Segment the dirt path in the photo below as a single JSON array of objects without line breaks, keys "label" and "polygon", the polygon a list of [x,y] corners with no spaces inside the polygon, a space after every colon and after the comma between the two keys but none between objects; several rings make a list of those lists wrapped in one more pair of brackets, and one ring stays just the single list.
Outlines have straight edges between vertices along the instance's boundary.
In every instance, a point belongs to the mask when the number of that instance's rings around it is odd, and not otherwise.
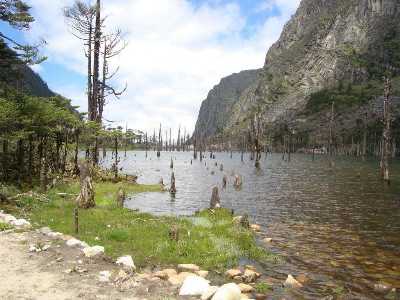
[{"label": "dirt path", "polygon": [[[124,299],[158,299],[162,300],[177,299],[171,295],[176,295],[176,290],[164,282],[152,279],[144,273],[132,276],[119,286],[114,280],[120,270],[117,266],[105,258],[92,259],[84,257],[81,250],[66,246],[63,240],[50,240],[39,233],[32,231],[20,233],[12,232],[0,232],[0,299]],[[110,282],[99,282],[99,271],[110,271],[113,275]],[[29,252],[30,244],[41,245],[50,245],[49,250],[38,252]]]}]

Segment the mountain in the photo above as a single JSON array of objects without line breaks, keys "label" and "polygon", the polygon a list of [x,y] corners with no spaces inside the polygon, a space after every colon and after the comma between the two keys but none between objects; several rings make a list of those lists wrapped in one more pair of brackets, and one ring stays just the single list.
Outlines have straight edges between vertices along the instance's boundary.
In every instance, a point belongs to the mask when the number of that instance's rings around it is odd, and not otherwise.
[{"label": "mountain", "polygon": [[55,96],[55,93],[49,89],[48,85],[44,82],[42,78],[28,66],[23,66],[21,71],[22,75],[22,79],[21,80],[24,91],[25,91],[29,94],[36,96],[43,97],[50,97]]},{"label": "mountain", "polygon": [[0,38],[0,82],[4,83],[15,88],[20,89],[29,94],[35,96],[44,97],[48,97],[55,96],[55,93],[52,92],[47,85],[38,74],[33,71],[28,65],[24,64],[20,61],[18,56],[16,52],[12,49]]},{"label": "mountain", "polygon": [[222,79],[219,84],[215,86],[208,94],[207,98],[202,103],[195,129],[194,136],[204,136],[206,137],[215,135],[222,132],[232,113],[233,108],[239,100],[240,96],[257,80],[260,70],[249,70],[236,73]]},{"label": "mountain", "polygon": [[[343,120],[336,124],[337,135],[353,135],[360,122],[364,122],[366,107],[377,107],[383,92],[382,76],[389,73],[393,79],[393,93],[400,95],[400,23],[396,21],[400,16],[400,1],[396,0],[302,0],[295,14],[285,26],[279,39],[268,51],[264,65],[256,80],[236,98],[233,108],[219,112],[209,110],[208,114],[200,112],[195,131],[209,137],[217,132],[217,128],[227,134],[239,135],[248,128],[248,123],[255,110],[260,111],[265,127],[269,129],[271,135],[279,135],[283,129],[302,133],[305,139],[318,136],[321,142],[326,139],[330,109],[333,102],[337,120]],[[370,126],[379,121],[380,111],[372,110],[366,120]],[[220,99],[216,97],[204,101],[209,103],[205,106],[219,108]],[[207,122],[207,120],[216,119],[221,113],[222,117],[218,127],[213,127],[216,122]],[[211,125],[205,131],[203,124]],[[393,98],[397,108],[397,98]]]}]

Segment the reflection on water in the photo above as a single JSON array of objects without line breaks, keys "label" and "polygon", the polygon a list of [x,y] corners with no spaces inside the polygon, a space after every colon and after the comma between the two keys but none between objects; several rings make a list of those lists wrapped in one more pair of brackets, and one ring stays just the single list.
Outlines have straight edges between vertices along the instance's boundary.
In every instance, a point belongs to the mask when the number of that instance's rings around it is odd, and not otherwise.
[{"label": "reflection on water", "polygon": [[[284,279],[288,273],[308,275],[309,282],[304,289],[294,292],[293,297],[314,299],[326,295],[347,295],[351,298],[363,298],[382,299],[373,291],[374,284],[381,283],[400,288],[400,193],[396,183],[400,182],[400,164],[396,161],[393,167],[393,184],[389,187],[384,187],[378,175],[378,163],[374,161],[364,162],[351,158],[338,158],[334,170],[329,168],[325,157],[319,157],[314,163],[308,155],[293,155],[290,163],[281,160],[281,155],[276,154],[262,159],[262,169],[258,171],[254,169],[254,163],[247,160],[242,164],[239,153],[234,155],[232,160],[227,153],[217,153],[215,160],[206,159],[202,162],[195,160],[191,163],[191,153],[174,152],[163,153],[158,160],[152,152],[146,160],[144,152],[128,152],[127,158],[121,157],[121,165],[126,173],[139,175],[139,183],[155,184],[162,177],[166,184],[170,179],[170,158],[174,158],[174,169],[178,194],[172,199],[168,193],[147,193],[135,196],[127,202],[127,207],[157,214],[171,214],[186,215],[208,207],[213,185],[219,185],[222,205],[235,210],[236,214],[248,213],[252,220],[263,226],[263,235],[274,238],[269,247],[286,258],[286,262],[279,266],[264,266],[267,274],[275,278]],[[239,192],[232,187],[234,174],[240,174],[243,178],[243,187]],[[222,177],[228,175],[228,188],[222,190]],[[110,154],[105,161],[105,165],[110,165]],[[222,162],[224,172],[219,170]]]}]

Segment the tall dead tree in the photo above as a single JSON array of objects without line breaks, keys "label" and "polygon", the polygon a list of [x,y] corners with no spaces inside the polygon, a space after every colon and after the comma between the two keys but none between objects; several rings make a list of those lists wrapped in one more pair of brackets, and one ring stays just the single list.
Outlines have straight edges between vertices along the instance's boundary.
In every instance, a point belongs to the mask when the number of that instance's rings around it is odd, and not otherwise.
[{"label": "tall dead tree", "polygon": [[382,150],[383,152],[381,158],[381,173],[384,181],[388,183],[390,182],[389,167],[389,163],[391,148],[391,123],[390,102],[391,86],[391,82],[390,78],[386,77],[384,79],[384,109],[383,120],[384,124],[383,135],[383,145]]},{"label": "tall dead tree", "polygon": [[101,53],[102,59],[102,78],[101,83],[97,84],[100,91],[97,100],[97,107],[98,111],[96,117],[97,123],[102,123],[104,107],[105,106],[107,97],[112,96],[118,98],[128,89],[126,84],[123,90],[118,91],[108,83],[118,74],[119,68],[118,66],[114,71],[110,72],[109,65],[109,61],[113,58],[117,56],[124,50],[127,45],[123,39],[122,31],[118,29],[114,33],[103,35],[102,39],[103,45]]},{"label": "tall dead tree", "polygon": [[331,105],[330,121],[329,126],[329,142],[328,149],[329,153],[330,165],[332,167],[334,166],[333,155],[333,136],[335,117],[335,102],[332,102]]},{"label": "tall dead tree", "polygon": [[98,101],[100,89],[99,79],[100,59],[100,53],[102,33],[101,28],[101,0],[96,0],[96,4],[95,8],[96,12],[94,33],[94,37],[93,60],[93,80],[92,85],[93,83],[92,97],[90,105],[89,114],[89,121],[98,121]]},{"label": "tall dead tree", "polygon": [[161,153],[162,141],[162,126],[160,122],[159,134],[158,136],[157,151],[157,157],[160,157]]},{"label": "tall dead tree", "polygon": [[251,128],[250,135],[251,135],[252,147],[254,149],[255,153],[255,167],[258,168],[260,167],[261,151],[262,150],[261,143],[262,129],[261,112],[256,112],[251,120],[251,125],[250,123]]},{"label": "tall dead tree", "polygon": [[87,58],[87,93],[88,109],[89,119],[94,120],[95,108],[93,105],[93,75],[92,71],[93,53],[93,47],[95,26],[96,12],[96,7],[88,5],[82,1],[77,1],[70,7],[64,8],[64,15],[68,24],[72,30],[72,34],[79,39],[83,41],[86,48],[85,50],[85,54]]},{"label": "tall dead tree", "polygon": [[178,130],[177,145],[177,151],[181,151],[181,142],[180,137],[181,139],[180,135],[181,137],[181,130],[180,125]]}]

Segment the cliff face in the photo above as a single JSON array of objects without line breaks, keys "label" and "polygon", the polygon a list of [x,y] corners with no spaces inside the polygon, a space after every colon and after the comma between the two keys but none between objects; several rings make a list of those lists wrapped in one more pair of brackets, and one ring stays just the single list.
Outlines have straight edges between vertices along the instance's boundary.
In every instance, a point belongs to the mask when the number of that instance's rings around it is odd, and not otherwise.
[{"label": "cliff face", "polygon": [[[334,90],[342,84],[359,86],[362,92],[363,86],[381,79],[386,70],[390,70],[394,76],[398,76],[400,68],[400,27],[397,21],[400,16],[400,0],[303,0],[295,14],[285,26],[279,40],[270,48],[266,57],[265,64],[256,81],[250,85],[254,88],[247,89],[241,94],[230,114],[225,126],[225,131],[238,133],[242,129],[247,127],[247,120],[254,108],[262,111],[263,119],[267,126],[272,125],[290,115],[290,123],[301,116],[303,123],[307,121],[306,111],[310,108],[310,98],[316,93],[326,90]],[[355,103],[343,103],[343,109],[347,104],[360,106],[364,103],[362,98],[375,98],[380,95],[377,90],[370,89],[370,94],[360,95],[360,100],[348,98]],[[321,105],[318,109],[323,110],[327,106]]]},{"label": "cliff face", "polygon": [[194,136],[201,137],[201,136],[208,137],[222,132],[231,116],[233,107],[239,100],[244,91],[257,81],[260,70],[248,70],[233,74],[222,79],[219,84],[214,87],[209,93],[207,97],[203,102],[201,106],[197,122],[196,124]]}]

